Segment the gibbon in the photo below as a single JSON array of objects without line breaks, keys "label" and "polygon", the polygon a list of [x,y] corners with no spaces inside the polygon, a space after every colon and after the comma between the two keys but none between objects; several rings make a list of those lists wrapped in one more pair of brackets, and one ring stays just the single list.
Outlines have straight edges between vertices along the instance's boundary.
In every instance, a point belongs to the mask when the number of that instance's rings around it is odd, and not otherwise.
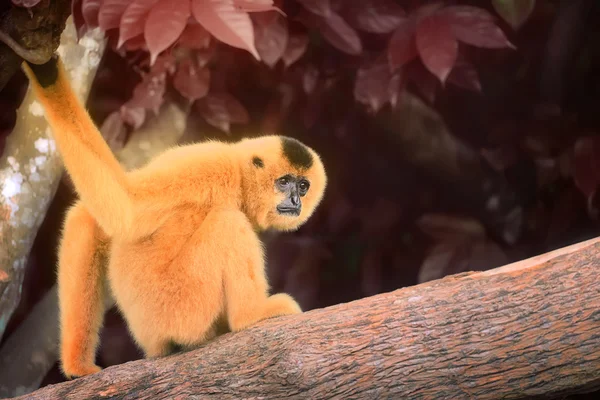
[{"label": "gibbon", "polygon": [[61,60],[56,56],[44,65],[22,64],[38,99],[42,104],[66,169],[73,182],[78,198],[66,215],[59,248],[58,273],[60,332],[60,365],[66,377],[71,378],[91,374],[101,370],[94,362],[107,299],[114,301],[125,319],[131,335],[148,358],[169,355],[173,346],[192,348],[214,337],[222,323],[235,332],[267,318],[303,312],[296,301],[286,293],[270,295],[265,269],[264,250],[257,232],[268,229],[292,231],[304,224],[322,200],[327,182],[324,166],[317,152],[294,139],[282,136],[266,136],[229,143],[211,141],[172,148],[157,156],[141,169],[124,171],[70,86]]}]

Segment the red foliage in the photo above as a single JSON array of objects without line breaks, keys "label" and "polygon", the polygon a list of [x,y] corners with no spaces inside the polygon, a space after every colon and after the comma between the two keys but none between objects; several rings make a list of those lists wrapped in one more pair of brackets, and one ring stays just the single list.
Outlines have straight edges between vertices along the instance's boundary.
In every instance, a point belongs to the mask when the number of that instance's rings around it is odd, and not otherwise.
[{"label": "red foliage", "polygon": [[119,41],[117,47],[120,47],[128,40],[144,34],[146,20],[147,20],[149,13],[152,8],[159,0],[133,0],[125,9],[121,17],[121,22],[119,28]]},{"label": "red foliage", "polygon": [[273,12],[255,14],[253,18],[255,34],[255,38],[256,48],[262,60],[268,65],[273,68],[277,62],[281,59],[288,45],[289,33],[286,19],[278,13],[273,11]]},{"label": "red foliage", "polygon": [[184,30],[190,16],[190,4],[185,1],[160,0],[150,9],[145,22],[144,31],[144,35],[151,57],[150,63],[153,64],[159,54],[169,47],[177,40]]},{"label": "red foliage", "polygon": [[[130,1],[122,0],[103,0],[100,5],[99,9],[98,18],[98,25],[101,29],[106,31],[110,29],[117,28],[120,26],[121,17],[125,11]],[[94,0],[93,3],[97,3]]]},{"label": "red foliage", "polygon": [[[270,0],[194,0],[175,2],[164,0],[81,0],[81,29],[98,25],[112,37],[117,37],[116,49],[149,51],[151,67],[159,54],[171,52],[179,48],[188,50],[185,57],[212,57],[214,48],[209,51],[211,38],[225,45],[245,50],[270,67],[275,69],[280,62],[287,68],[302,59],[309,47],[308,31],[316,31],[334,48],[347,55],[355,57],[350,67],[355,70],[354,98],[371,112],[377,112],[387,104],[393,104],[405,82],[412,81],[426,100],[433,101],[438,86],[432,78],[470,90],[481,91],[477,70],[468,60],[458,41],[478,47],[497,48],[513,48],[488,11],[478,7],[458,5],[444,7],[442,3],[426,3],[407,12],[398,4],[390,0],[315,1],[311,0],[298,1],[300,7],[288,18],[278,9],[283,3]],[[191,84],[196,62],[178,59],[177,65],[184,70],[174,75],[173,87],[190,101],[196,101],[210,91],[210,72],[202,69],[198,85]],[[360,32],[386,36],[377,40],[388,42],[387,48],[374,50]],[[144,84],[139,84],[153,91],[153,109],[158,108],[163,98],[162,91]],[[137,125],[145,119],[145,113],[128,111],[122,114]],[[305,91],[310,94],[315,83],[306,85],[315,75],[305,74]],[[220,123],[215,126],[226,127]]]},{"label": "red foliage", "polygon": [[424,64],[430,72],[434,74],[443,84],[453,68],[457,58],[458,50],[458,43],[456,39],[453,35],[452,28],[448,20],[439,15],[432,15],[422,19],[418,25],[415,33],[417,50]]},{"label": "red foliage", "polygon": [[256,50],[254,42],[254,32],[251,20],[248,13],[236,7],[233,0],[224,1],[222,0],[192,0],[192,13],[198,22],[203,26],[216,38],[222,42],[234,47],[248,50],[253,55],[257,58],[260,58]]}]

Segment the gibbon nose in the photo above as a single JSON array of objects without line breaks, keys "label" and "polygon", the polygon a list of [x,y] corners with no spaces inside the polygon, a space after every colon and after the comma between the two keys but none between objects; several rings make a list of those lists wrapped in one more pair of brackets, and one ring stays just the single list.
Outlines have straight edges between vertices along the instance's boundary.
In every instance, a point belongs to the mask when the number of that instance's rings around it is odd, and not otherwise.
[{"label": "gibbon nose", "polygon": [[292,203],[294,206],[298,206],[300,203],[300,197],[296,194],[292,194],[291,198],[290,198]]}]

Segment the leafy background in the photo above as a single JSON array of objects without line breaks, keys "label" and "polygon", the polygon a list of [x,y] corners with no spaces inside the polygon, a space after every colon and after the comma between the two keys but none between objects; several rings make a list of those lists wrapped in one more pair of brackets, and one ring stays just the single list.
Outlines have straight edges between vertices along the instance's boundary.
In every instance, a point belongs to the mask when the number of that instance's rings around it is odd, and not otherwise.
[{"label": "leafy background", "polygon": [[[262,133],[276,132],[299,138],[323,155],[330,181],[324,202],[307,225],[293,234],[265,234],[272,290],[292,293],[306,310],[344,302],[464,271],[488,269],[598,235],[598,185],[600,178],[599,100],[600,34],[600,3],[584,0],[487,0],[483,1],[367,0],[73,0],[72,11],[79,34],[100,27],[110,40],[87,105],[94,119],[113,148],[120,148],[166,104],[175,103],[187,112],[186,142],[206,139],[233,140]],[[7,338],[54,281],[55,249],[59,225],[74,192],[65,178],[33,248],[20,305],[7,330]],[[102,367],[141,357],[114,309],[107,316],[98,360]],[[24,79],[16,76],[0,99],[0,150],[14,123],[14,111],[23,97]],[[63,380],[55,366],[43,384]],[[40,0],[12,0],[14,4],[30,7]]]}]

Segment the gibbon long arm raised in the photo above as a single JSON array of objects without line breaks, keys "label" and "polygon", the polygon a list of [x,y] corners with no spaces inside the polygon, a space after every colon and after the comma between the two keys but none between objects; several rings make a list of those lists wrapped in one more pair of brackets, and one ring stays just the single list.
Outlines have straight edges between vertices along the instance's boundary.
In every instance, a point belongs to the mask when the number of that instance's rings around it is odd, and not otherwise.
[{"label": "gibbon long arm raised", "polygon": [[49,62],[42,65],[23,63],[24,70],[27,75],[37,97],[42,104],[64,163],[78,194],[102,229],[111,236],[126,236],[133,221],[132,200],[128,192],[128,180],[126,174],[81,103],[74,93],[66,75],[62,61],[56,56]]}]

